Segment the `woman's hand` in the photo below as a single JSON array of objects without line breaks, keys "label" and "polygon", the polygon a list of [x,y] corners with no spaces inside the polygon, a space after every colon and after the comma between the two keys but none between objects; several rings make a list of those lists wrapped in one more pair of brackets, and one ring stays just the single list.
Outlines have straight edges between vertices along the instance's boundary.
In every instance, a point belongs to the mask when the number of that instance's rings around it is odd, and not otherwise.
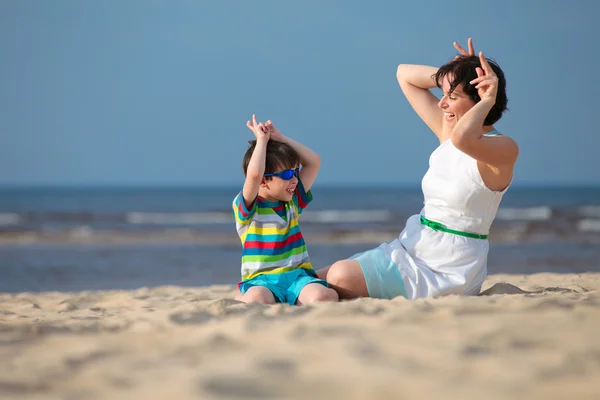
[{"label": "woman's hand", "polygon": [[463,56],[475,56],[475,52],[474,50],[472,38],[468,38],[468,52],[461,46],[456,42],[453,42],[455,49],[461,54],[457,56],[456,55],[455,59],[460,57]]},{"label": "woman's hand", "polygon": [[484,56],[482,51],[479,52],[479,57],[482,68],[476,67],[477,78],[469,82],[477,88],[479,97],[483,100],[485,99],[489,99],[495,102],[498,88],[498,78]]}]

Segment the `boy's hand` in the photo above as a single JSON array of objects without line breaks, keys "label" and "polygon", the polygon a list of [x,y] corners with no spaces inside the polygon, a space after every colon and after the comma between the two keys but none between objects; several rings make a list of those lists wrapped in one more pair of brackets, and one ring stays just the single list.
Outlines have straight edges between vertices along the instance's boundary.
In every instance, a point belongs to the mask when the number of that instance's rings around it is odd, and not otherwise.
[{"label": "boy's hand", "polygon": [[263,140],[268,141],[271,136],[269,131],[264,123],[257,123],[256,115],[254,113],[251,121],[247,121],[246,125],[254,134],[258,142]]},{"label": "boy's hand", "polygon": [[282,142],[284,138],[284,136],[273,124],[271,120],[268,120],[265,125],[267,130],[270,134],[270,138],[277,141]]}]

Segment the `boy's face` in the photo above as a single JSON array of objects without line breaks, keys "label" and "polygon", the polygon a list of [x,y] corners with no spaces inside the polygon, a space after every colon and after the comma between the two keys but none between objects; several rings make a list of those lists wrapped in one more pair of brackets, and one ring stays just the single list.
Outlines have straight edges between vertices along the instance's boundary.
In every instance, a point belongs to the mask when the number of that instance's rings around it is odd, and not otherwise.
[{"label": "boy's face", "polygon": [[[263,178],[260,189],[259,195],[269,201],[281,201],[286,202],[291,201],[299,179],[295,176],[288,180],[285,180],[277,176],[273,176],[270,180]],[[288,168],[281,168],[276,171],[277,173]],[[295,167],[291,169],[298,168]]]}]

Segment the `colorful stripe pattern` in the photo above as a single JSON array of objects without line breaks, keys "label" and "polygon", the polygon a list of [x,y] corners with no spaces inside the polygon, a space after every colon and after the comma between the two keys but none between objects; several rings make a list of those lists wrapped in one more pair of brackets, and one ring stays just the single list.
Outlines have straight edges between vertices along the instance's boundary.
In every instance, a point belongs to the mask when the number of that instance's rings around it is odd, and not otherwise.
[{"label": "colorful stripe pattern", "polygon": [[298,268],[304,268],[314,273],[300,227],[298,223],[298,219],[304,209],[312,200],[311,192],[306,193],[300,179],[290,202],[270,202],[258,196],[250,210],[246,208],[241,191],[235,198],[232,205],[237,231],[243,247],[241,273],[243,282],[262,274],[276,274],[294,270]]}]

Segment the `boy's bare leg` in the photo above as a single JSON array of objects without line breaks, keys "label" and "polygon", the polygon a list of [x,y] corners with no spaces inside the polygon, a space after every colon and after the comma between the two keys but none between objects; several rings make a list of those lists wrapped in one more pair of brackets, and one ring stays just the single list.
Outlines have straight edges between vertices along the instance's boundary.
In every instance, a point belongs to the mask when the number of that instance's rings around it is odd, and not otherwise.
[{"label": "boy's bare leg", "polygon": [[257,302],[265,304],[275,304],[275,299],[273,293],[265,287],[259,286],[252,286],[243,294],[238,294],[235,298],[235,300],[247,303]]},{"label": "boy's bare leg", "polygon": [[311,283],[304,286],[300,293],[296,303],[298,305],[307,304],[319,301],[329,301],[336,302],[340,300],[336,291],[323,285],[319,283]]}]

